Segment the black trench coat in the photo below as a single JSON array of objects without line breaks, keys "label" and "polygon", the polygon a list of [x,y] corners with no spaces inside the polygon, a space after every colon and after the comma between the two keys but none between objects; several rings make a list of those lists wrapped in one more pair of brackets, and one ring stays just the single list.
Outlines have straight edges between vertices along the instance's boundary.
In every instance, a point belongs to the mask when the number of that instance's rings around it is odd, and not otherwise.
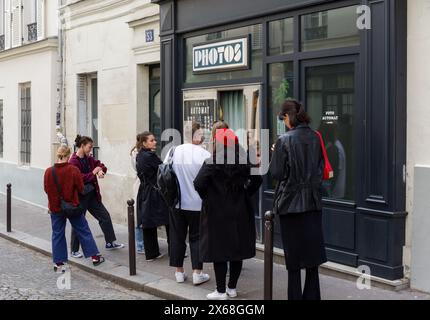
[{"label": "black trench coat", "polygon": [[[250,175],[250,171],[248,166],[237,175],[230,176],[222,169],[230,165],[222,165],[208,164],[205,162],[194,181],[195,188],[203,200],[200,222],[200,258],[201,262],[214,262],[237,261],[251,258],[255,256],[255,244],[256,238],[255,215],[253,208],[251,197],[259,188],[262,182],[262,176]],[[245,182],[236,187],[232,187],[231,178],[236,182],[241,181]]]},{"label": "black trench coat", "polygon": [[136,158],[136,164],[137,174],[141,182],[137,197],[137,220],[138,226],[142,225],[144,229],[156,227],[169,224],[168,209],[160,194],[156,189],[156,179],[158,167],[162,162],[155,152],[147,149],[142,149],[138,154]]}]

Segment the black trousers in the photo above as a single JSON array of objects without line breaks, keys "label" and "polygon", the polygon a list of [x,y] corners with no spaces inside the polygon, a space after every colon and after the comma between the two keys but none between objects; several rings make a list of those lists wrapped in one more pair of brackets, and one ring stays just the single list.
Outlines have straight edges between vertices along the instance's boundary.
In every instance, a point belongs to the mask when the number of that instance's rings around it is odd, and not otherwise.
[{"label": "black trousers", "polygon": [[[216,276],[217,291],[220,293],[226,293],[226,284],[227,266],[227,262],[216,262],[214,264],[215,278]],[[231,289],[236,289],[238,280],[243,266],[243,261],[229,261],[229,278],[228,287]]]},{"label": "black trousers", "polygon": [[192,267],[193,270],[201,270],[203,267],[203,263],[199,262],[199,235],[200,211],[193,211],[174,209],[176,210],[170,210],[169,218],[170,246],[170,266],[175,267],[183,267],[184,259],[186,248],[186,236],[189,231],[189,240],[191,257]]},{"label": "black trousers", "polygon": [[[84,196],[80,197],[81,206],[87,210],[84,211],[89,211],[92,216],[98,221],[104,235],[106,243],[110,243],[116,240],[116,238],[111,218],[109,213],[105,207],[102,202],[98,201],[95,191],[92,192]],[[71,239],[71,249],[73,253],[79,251],[80,243],[76,233],[72,228]]]},{"label": "black trousers", "polygon": [[318,266],[313,268],[307,268],[306,271],[305,286],[302,294],[301,279],[301,274],[300,270],[288,270],[288,300],[321,300],[320,291],[319,277],[318,270]]},{"label": "black trousers", "polygon": [[[143,238],[146,260],[149,260],[154,259],[160,255],[159,245],[158,240],[158,236],[157,227],[153,227],[155,228],[144,228],[143,231]],[[168,245],[168,249],[170,255],[169,234],[169,226],[167,225],[165,226],[166,230],[167,239]]]}]

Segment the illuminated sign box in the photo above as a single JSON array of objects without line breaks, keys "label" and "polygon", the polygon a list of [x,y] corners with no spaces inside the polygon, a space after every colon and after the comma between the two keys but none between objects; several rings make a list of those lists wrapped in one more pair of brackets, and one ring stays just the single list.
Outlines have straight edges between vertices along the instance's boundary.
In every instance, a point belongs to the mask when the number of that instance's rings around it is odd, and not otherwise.
[{"label": "illuminated sign box", "polygon": [[249,67],[248,50],[249,38],[247,37],[241,38],[193,46],[193,73],[225,71],[228,70],[246,69]]}]

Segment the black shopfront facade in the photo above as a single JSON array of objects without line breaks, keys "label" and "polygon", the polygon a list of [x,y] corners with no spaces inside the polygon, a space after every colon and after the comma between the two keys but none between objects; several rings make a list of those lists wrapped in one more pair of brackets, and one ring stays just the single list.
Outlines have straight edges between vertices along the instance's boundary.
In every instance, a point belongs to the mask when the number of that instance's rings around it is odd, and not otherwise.
[{"label": "black shopfront facade", "polygon": [[[324,203],[323,216],[327,255],[330,261],[353,267],[368,265],[373,275],[392,280],[403,278],[403,250],[405,231],[406,99],[406,0],[351,1],[243,0],[152,0],[160,6],[161,70],[161,128],[176,128],[183,130],[189,120],[201,120],[207,128],[217,119],[225,119],[233,129],[270,129],[270,145],[286,129],[277,119],[276,114],[283,100],[291,96],[303,102],[312,119],[312,127],[322,131],[336,178],[324,184]],[[258,200],[257,226],[259,241],[263,239],[262,217],[264,212],[271,209],[275,182],[267,175]],[[360,29],[356,22],[366,11],[357,12],[357,7],[365,5],[369,9],[367,18]],[[279,228],[275,224],[275,246],[281,247]]]}]

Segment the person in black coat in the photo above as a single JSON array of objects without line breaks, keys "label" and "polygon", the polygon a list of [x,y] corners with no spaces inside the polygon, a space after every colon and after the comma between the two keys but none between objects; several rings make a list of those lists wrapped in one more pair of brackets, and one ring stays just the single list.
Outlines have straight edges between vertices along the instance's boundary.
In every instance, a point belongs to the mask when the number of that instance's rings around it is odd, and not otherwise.
[{"label": "person in black coat", "polygon": [[[275,192],[273,210],[280,218],[281,233],[285,256],[286,266],[288,270],[288,300],[321,300],[318,270],[319,265],[327,261],[324,244],[322,225],[322,185],[324,162],[320,141],[316,133],[309,127],[310,119],[301,104],[294,100],[287,100],[282,107],[279,116],[290,130],[278,138],[276,143],[269,169],[272,177],[278,181],[277,187]],[[306,278],[303,293],[301,287],[300,270],[306,268]]]},{"label": "person in black coat", "polygon": [[157,143],[154,136],[151,132],[142,132],[143,145],[136,158],[136,164],[137,174],[141,182],[137,197],[137,220],[138,226],[142,226],[145,253],[147,261],[152,261],[163,257],[164,255],[160,253],[158,241],[157,227],[165,225],[166,229],[167,239],[169,243],[169,236],[168,226],[169,222],[168,209],[157,189],[156,177],[158,171],[158,167],[162,162],[155,152]]},{"label": "person in black coat", "polygon": [[[203,201],[200,222],[200,259],[204,262],[213,262],[217,287],[214,293],[209,294],[207,298],[213,300],[222,300],[237,296],[236,288],[242,267],[242,260],[255,257],[255,244],[256,238],[255,215],[253,209],[251,197],[260,187],[262,180],[260,175],[251,175],[250,166],[247,162],[246,153],[238,144],[238,139],[225,123],[221,122],[214,125],[221,130],[215,136],[216,145],[213,149],[213,156],[206,160],[194,181],[195,188]],[[228,285],[226,289],[227,262],[229,262],[230,275]],[[233,155],[233,161],[226,162],[229,153]],[[216,152],[224,148],[224,152]]]}]

